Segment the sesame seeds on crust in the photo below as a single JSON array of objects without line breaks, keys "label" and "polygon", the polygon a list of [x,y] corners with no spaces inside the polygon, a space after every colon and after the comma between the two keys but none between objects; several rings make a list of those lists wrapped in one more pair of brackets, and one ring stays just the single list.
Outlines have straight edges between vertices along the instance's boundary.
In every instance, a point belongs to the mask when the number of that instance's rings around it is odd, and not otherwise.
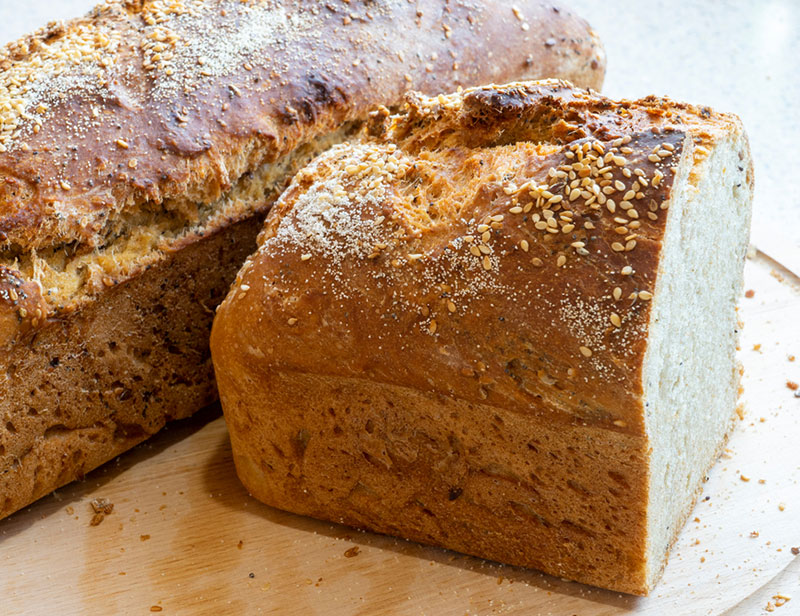
[{"label": "sesame seeds on crust", "polygon": [[[590,396],[594,410],[615,404],[603,396],[636,396],[631,382],[644,351],[653,290],[672,183],[691,126],[643,121],[650,109],[631,102],[627,118],[615,107],[598,114],[597,99],[564,105],[564,114],[572,116],[571,139],[549,128],[533,121],[505,127],[501,141],[485,139],[496,127],[480,124],[463,109],[473,90],[429,99],[413,96],[407,113],[387,118],[383,135],[337,148],[318,158],[289,188],[269,218],[256,261],[269,290],[309,317],[308,325],[285,333],[313,345],[322,322],[340,340],[361,339],[356,348],[392,348],[413,366],[418,362],[439,370],[448,366],[465,381],[454,388],[479,400],[547,395],[575,403],[575,396]],[[324,221],[319,216],[320,190],[338,199]],[[540,103],[530,98],[514,112],[524,117],[536,104],[552,106],[552,89]],[[514,107],[506,88],[497,87],[501,104]],[[319,224],[312,227],[298,223],[315,211]],[[636,421],[627,421],[625,429],[636,429]],[[413,367],[393,368],[407,375]],[[602,391],[590,385],[603,381]],[[548,89],[540,83],[529,88]]]}]

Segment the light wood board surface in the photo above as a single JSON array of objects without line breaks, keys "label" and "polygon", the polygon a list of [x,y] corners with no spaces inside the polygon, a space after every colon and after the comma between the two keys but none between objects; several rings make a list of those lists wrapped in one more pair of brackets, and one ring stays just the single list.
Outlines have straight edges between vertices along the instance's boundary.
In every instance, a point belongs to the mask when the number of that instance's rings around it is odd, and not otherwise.
[{"label": "light wood board surface", "polygon": [[[606,616],[628,614],[760,614],[778,594],[792,598],[773,613],[787,615],[800,613],[800,557],[794,558],[790,547],[800,547],[800,403],[786,381],[800,381],[800,288],[792,275],[760,255],[747,263],[745,288],[755,290],[755,297],[742,299],[743,332],[741,358],[745,366],[745,411],[726,452],[711,472],[702,497],[675,547],[662,581],[649,598],[637,598],[595,589],[525,570],[279,512],[250,498],[235,476],[225,425],[216,408],[207,409],[192,419],[170,425],[158,436],[77,482],[0,522],[0,614],[150,614],[272,614],[498,614]],[[100,496],[114,502],[114,510],[97,526],[91,526],[91,500]]]}]

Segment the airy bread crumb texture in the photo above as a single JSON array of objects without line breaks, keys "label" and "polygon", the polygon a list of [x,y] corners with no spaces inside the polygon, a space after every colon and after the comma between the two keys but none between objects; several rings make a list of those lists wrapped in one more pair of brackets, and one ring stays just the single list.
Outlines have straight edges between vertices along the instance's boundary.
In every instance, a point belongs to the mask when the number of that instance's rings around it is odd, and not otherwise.
[{"label": "airy bread crumb texture", "polygon": [[256,253],[246,262],[214,323],[212,354],[240,475],[253,494],[278,507],[412,538],[626,592],[646,594],[657,580],[669,549],[732,422],[738,381],[733,358],[736,335],[735,307],[747,238],[753,175],[746,140],[738,118],[656,97],[616,102],[557,80],[482,87],[432,98],[411,94],[402,115],[377,114],[362,142],[335,146],[298,173],[270,213]]}]

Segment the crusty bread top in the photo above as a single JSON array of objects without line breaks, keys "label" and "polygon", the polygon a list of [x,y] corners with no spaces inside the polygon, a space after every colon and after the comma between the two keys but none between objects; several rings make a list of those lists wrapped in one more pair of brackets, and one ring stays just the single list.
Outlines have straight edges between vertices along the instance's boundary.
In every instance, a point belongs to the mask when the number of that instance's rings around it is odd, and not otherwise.
[{"label": "crusty bread top", "polygon": [[442,2],[418,4],[397,0],[379,2],[230,0],[133,0],[102,3],[85,18],[51,26],[0,50],[0,233],[7,244],[24,250],[75,241],[99,244],[107,239],[114,216],[150,200],[191,219],[193,203],[213,201],[240,175],[293,149],[297,143],[360,116],[377,101],[395,103],[409,87],[431,92],[522,75],[560,75],[598,87],[603,73],[602,53],[584,23],[533,1],[518,2],[520,19],[504,3]]},{"label": "crusty bread top", "polygon": [[271,369],[362,377],[530,412],[544,412],[555,421],[580,421],[640,434],[643,429],[641,366],[669,199],[679,160],[697,168],[716,140],[742,130],[737,118],[658,98],[616,102],[563,82],[549,81],[485,87],[433,99],[411,94],[405,113],[385,120],[364,143],[336,146],[299,173],[269,215],[257,253],[246,264],[217,316],[211,343],[215,364],[236,353]]},{"label": "crusty bread top", "polygon": [[[560,75],[599,88],[604,72],[604,54],[586,23],[565,11],[528,0],[510,6],[497,0],[483,2],[440,0],[420,4],[401,0],[320,2],[312,0],[109,0],[81,19],[53,25],[0,49],[0,261],[11,273],[2,284],[20,289],[18,280],[39,281],[50,314],[63,314],[103,291],[103,285],[122,282],[174,249],[269,206],[247,183],[252,174],[305,144],[365,117],[376,104],[397,105],[410,87],[429,92],[526,76]],[[0,292],[0,303],[14,314],[2,322],[22,321],[23,305]],[[0,342],[12,343],[28,325],[0,329]],[[241,184],[246,197],[233,196],[222,208],[216,206]]]}]

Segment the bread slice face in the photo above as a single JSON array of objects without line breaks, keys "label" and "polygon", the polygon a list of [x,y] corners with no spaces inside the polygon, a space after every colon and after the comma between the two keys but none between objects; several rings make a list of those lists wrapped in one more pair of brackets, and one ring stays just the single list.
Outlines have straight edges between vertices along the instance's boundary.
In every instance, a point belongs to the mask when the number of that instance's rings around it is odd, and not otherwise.
[{"label": "bread slice face", "polygon": [[737,117],[663,99],[614,101],[556,80],[483,87],[433,99],[413,94],[400,116],[378,117],[362,141],[333,148],[298,173],[269,216],[256,253],[247,261],[215,318],[211,353],[239,474],[249,491],[264,502],[287,510],[396,535],[628,593],[647,594],[661,573],[669,550],[732,423],[738,384],[735,308],[748,232],[753,177],[746,138]]},{"label": "bread slice face", "polygon": [[739,327],[735,306],[741,293],[743,263],[748,244],[751,210],[752,175],[746,137],[740,130],[717,135],[712,148],[702,141],[685,155],[677,168],[661,250],[648,331],[648,343],[642,370],[646,433],[650,444],[648,512],[648,579],[657,579],[666,561],[665,555],[674,541],[700,490],[710,463],[718,457],[732,427],[739,390],[740,368],[735,357]]}]

